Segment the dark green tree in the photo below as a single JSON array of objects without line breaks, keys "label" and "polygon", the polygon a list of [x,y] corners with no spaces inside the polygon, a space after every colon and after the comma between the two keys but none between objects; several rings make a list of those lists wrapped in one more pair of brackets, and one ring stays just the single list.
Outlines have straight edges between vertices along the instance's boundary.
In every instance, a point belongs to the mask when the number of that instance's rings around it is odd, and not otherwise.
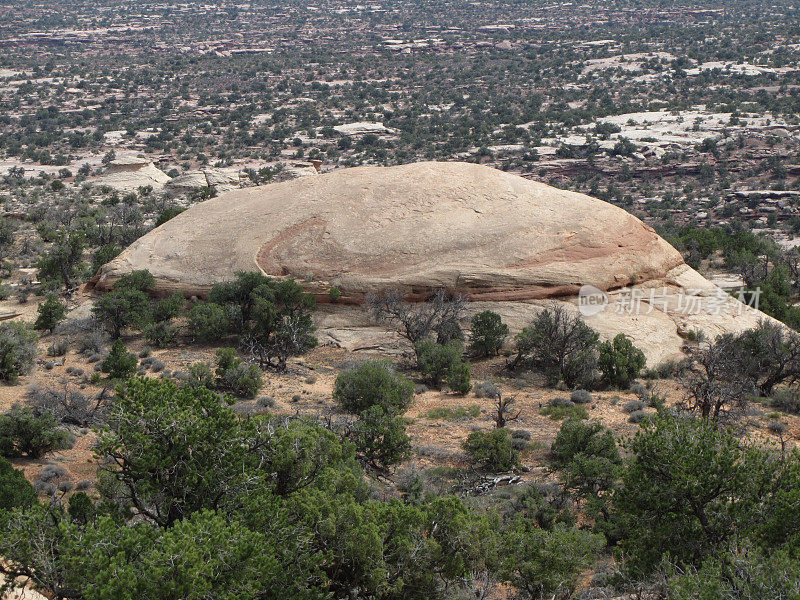
[{"label": "dark green tree", "polygon": [[94,253],[93,252],[91,271],[95,275],[101,267],[115,258],[121,253],[122,248],[112,243],[101,245]]},{"label": "dark green tree", "polygon": [[[776,514],[783,513],[784,486],[790,481],[796,481],[796,465],[787,470],[754,447],[746,448],[727,431],[693,418],[676,418],[663,415],[648,422],[624,445],[632,455],[618,488],[615,492],[613,506],[622,530],[621,546],[627,570],[639,576],[649,574],[661,563],[663,555],[668,554],[676,564],[700,567],[705,559],[716,554],[737,537],[760,527],[771,528]],[[787,540],[786,530],[773,537]],[[774,478],[783,470],[782,483]],[[786,524],[798,521],[793,516]],[[771,515],[765,509],[772,506]]]},{"label": "dark green tree", "polygon": [[146,270],[133,272],[120,278],[115,284],[112,290],[97,300],[94,305],[92,311],[95,317],[105,325],[114,339],[119,338],[124,328],[129,327],[145,328],[151,320],[151,303],[149,295],[155,284],[153,276]]},{"label": "dark green tree", "polygon": [[377,472],[384,474],[388,473],[391,467],[400,463],[409,458],[411,451],[410,439],[407,434],[403,418],[392,412],[387,412],[381,405],[376,405],[362,412],[350,428],[349,437],[355,445],[357,453],[364,463]]},{"label": "dark green tree", "polygon": [[511,435],[506,428],[496,428],[488,432],[480,431],[473,431],[463,443],[463,447],[472,463],[490,472],[496,472],[509,471],[521,465],[518,451],[513,447]]},{"label": "dark green tree", "polygon": [[129,377],[135,373],[138,363],[136,355],[128,352],[123,341],[117,338],[112,345],[108,356],[102,361],[101,366],[102,372],[107,373],[111,379],[124,379]]},{"label": "dark green tree", "polygon": [[28,373],[33,369],[36,360],[38,337],[25,323],[17,322],[0,323],[0,381],[15,383],[20,376]]},{"label": "dark green tree", "polygon": [[53,451],[60,450],[70,447],[75,438],[69,432],[58,427],[53,414],[49,411],[39,412],[28,406],[14,405],[10,410],[0,415],[0,456],[11,457],[25,456],[35,459]]},{"label": "dark green tree", "polygon": [[431,384],[438,388],[444,380],[452,381],[455,391],[461,392],[462,388],[467,390],[463,393],[468,392],[471,386],[469,380],[469,366],[463,359],[463,349],[460,341],[452,341],[444,345],[432,340],[427,340],[417,344],[416,349],[419,369]]},{"label": "dark green tree", "polygon": [[236,415],[221,402],[218,394],[203,388],[178,388],[171,382],[141,378],[129,380],[116,402],[107,428],[100,432],[96,450],[97,455],[110,457],[112,461],[105,469],[119,482],[121,497],[132,504],[142,515],[163,526],[169,526],[198,510],[218,508],[232,494],[242,489],[246,475],[243,468],[247,451]]},{"label": "dark green tree", "polygon": [[34,324],[34,329],[41,330],[48,330],[51,334],[60,321],[62,321],[66,314],[67,310],[55,294],[48,294],[44,302],[39,305],[38,310],[38,316]]},{"label": "dark green tree", "polygon": [[229,314],[223,306],[212,302],[205,302],[194,305],[188,312],[189,328],[193,336],[200,341],[205,342],[211,342],[219,340],[225,337],[230,331],[230,325]]},{"label": "dark green tree", "polygon": [[645,366],[646,358],[643,352],[633,344],[629,337],[621,333],[616,335],[612,341],[604,341],[599,346],[599,352],[598,365],[604,381],[607,385],[623,389],[627,388]]},{"label": "dark green tree", "polygon": [[472,318],[471,325],[471,338],[470,351],[476,355],[481,357],[496,355],[502,347],[503,343],[509,333],[508,325],[504,324],[499,314],[487,310],[477,314]]},{"label": "dark green tree", "polygon": [[581,386],[588,387],[592,385],[597,362],[596,349],[599,335],[578,316],[570,313],[563,307],[554,306],[539,313],[530,326],[526,327],[516,336],[517,354],[513,363],[514,368],[529,364],[541,370],[551,386],[561,380],[569,387]]},{"label": "dark green tree", "polygon": [[29,507],[35,503],[37,499],[37,494],[34,488],[26,479],[22,471],[14,468],[8,460],[0,455],[0,512],[17,508],[25,508]]},{"label": "dark green tree", "polygon": [[359,414],[375,406],[380,406],[386,411],[400,414],[406,411],[412,402],[414,390],[413,383],[393,370],[387,362],[369,360],[363,362],[344,371],[338,375],[334,387],[333,397],[343,409],[353,413]]},{"label": "dark green tree", "polygon": [[539,529],[533,521],[520,517],[512,521],[507,527],[503,556],[502,575],[517,588],[522,597],[534,600],[546,598],[564,600],[571,597],[578,581],[578,574],[591,564],[604,545],[604,540],[601,536],[582,530],[557,526],[550,532]]}]

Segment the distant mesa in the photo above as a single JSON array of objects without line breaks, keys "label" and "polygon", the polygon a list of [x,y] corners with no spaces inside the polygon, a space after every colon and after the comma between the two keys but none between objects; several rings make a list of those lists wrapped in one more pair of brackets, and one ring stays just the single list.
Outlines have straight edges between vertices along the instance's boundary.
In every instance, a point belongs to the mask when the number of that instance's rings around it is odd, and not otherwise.
[{"label": "distant mesa", "polygon": [[[108,290],[120,276],[137,269],[149,269],[155,277],[159,294],[179,290],[188,296],[205,294],[213,284],[230,279],[236,271],[259,270],[270,276],[295,278],[325,303],[331,286],[343,291],[339,304],[323,306],[318,315],[320,330],[332,341],[352,349],[384,343],[385,334],[370,323],[359,305],[369,293],[398,287],[409,300],[419,300],[440,287],[469,296],[472,310],[496,309],[513,328],[521,328],[544,306],[556,300],[577,310],[577,293],[586,284],[607,292],[612,302],[607,309],[586,319],[605,337],[622,331],[634,337],[654,363],[680,353],[683,332],[701,328],[708,335],[753,327],[764,315],[737,302],[683,263],[681,255],[638,218],[606,202],[476,164],[426,162],[392,167],[358,167],[274,184],[231,191],[194,206],[144,236],[100,270],[89,286]],[[680,295],[681,287],[714,302],[715,314],[691,314]],[[640,307],[626,309],[615,303],[630,287],[645,291],[658,289],[659,304],[651,292],[638,294]]]}]

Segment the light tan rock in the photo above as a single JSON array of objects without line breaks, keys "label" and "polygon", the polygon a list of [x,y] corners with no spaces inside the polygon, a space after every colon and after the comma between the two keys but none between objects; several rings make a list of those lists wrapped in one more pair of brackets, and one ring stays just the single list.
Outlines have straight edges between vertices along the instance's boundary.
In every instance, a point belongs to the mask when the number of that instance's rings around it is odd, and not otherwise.
[{"label": "light tan rock", "polygon": [[189,171],[178,176],[168,181],[165,186],[168,193],[175,195],[189,192],[208,187],[213,187],[217,193],[221,193],[233,190],[239,187],[240,182],[237,170],[205,169],[206,170]]},{"label": "light tan rock", "polygon": [[483,166],[463,163],[420,163],[395,167],[360,167],[282,183],[233,191],[194,206],[140,239],[102,270],[100,286],[135,268],[149,268],[159,282],[172,288],[204,288],[230,277],[234,270],[260,268],[269,275],[294,277],[306,281],[310,289],[323,292],[333,284],[354,299],[391,285],[418,294],[435,287],[455,288],[479,299],[503,300],[541,298],[576,292],[584,282],[606,289],[660,277],[682,262],[680,255],[637,218],[612,205],[581,194],[560,190]]},{"label": "light tan rock", "polygon": [[336,132],[344,135],[351,136],[369,134],[393,134],[397,133],[397,130],[386,127],[382,122],[357,122],[332,127]]},{"label": "light tan rock", "polygon": [[276,174],[275,179],[276,182],[282,182],[309,176],[316,176],[318,173],[318,169],[313,162],[299,161],[294,161],[285,166]]},{"label": "light tan rock", "polygon": [[117,159],[109,164],[106,172],[93,180],[94,185],[107,185],[120,191],[127,192],[137,191],[139,187],[150,186],[157,192],[163,191],[164,185],[171,179],[168,175],[159,169],[151,162],[146,159],[133,157]]},{"label": "light tan rock", "polygon": [[[194,206],[138,240],[112,262],[104,266],[91,285],[107,290],[119,276],[136,269],[150,269],[161,293],[182,290],[187,296],[203,294],[214,284],[231,278],[236,271],[259,269],[270,276],[293,277],[324,302],[332,285],[342,289],[342,303],[359,305],[368,293],[398,287],[413,301],[440,287],[468,295],[473,312],[484,307],[498,311],[516,331],[552,300],[566,302],[577,311],[576,295],[583,284],[611,291],[606,311],[586,318],[605,338],[624,331],[642,345],[652,363],[679,354],[684,331],[698,327],[713,333],[752,326],[764,315],[755,311],[744,315],[685,314],[685,294],[696,295],[717,306],[720,290],[684,264],[680,254],[640,220],[617,207],[582,194],[561,190],[487,167],[464,163],[419,163],[394,167],[361,167],[265,186],[236,190]],[[338,305],[323,308],[317,317],[322,335],[332,342],[351,348],[379,345],[380,332],[354,308]],[[634,312],[626,312],[618,289],[634,285],[637,296],[658,292]],[[723,293],[723,304],[733,309],[742,305]]]}]

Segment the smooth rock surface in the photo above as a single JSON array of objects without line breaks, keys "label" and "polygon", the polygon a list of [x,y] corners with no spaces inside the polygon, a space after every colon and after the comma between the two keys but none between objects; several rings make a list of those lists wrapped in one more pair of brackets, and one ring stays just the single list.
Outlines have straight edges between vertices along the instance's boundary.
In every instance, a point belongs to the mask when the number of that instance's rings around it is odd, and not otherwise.
[{"label": "smooth rock surface", "polygon": [[165,184],[171,179],[168,175],[156,167],[153,163],[146,159],[133,157],[113,160],[108,166],[106,172],[92,181],[96,186],[106,185],[123,192],[136,192],[139,187],[150,186],[157,192],[161,192]]},{"label": "smooth rock surface", "polygon": [[[162,294],[182,290],[187,296],[204,294],[213,284],[232,278],[236,271],[260,269],[269,276],[293,277],[325,303],[332,285],[344,292],[338,305],[324,307],[317,317],[323,339],[354,349],[396,344],[396,335],[379,341],[381,330],[364,318],[361,305],[367,294],[397,287],[411,300],[420,300],[433,290],[444,288],[469,296],[471,312],[488,308],[501,313],[515,332],[551,301],[565,302],[577,311],[576,295],[584,283],[610,292],[607,309],[586,319],[606,338],[623,331],[644,347],[651,364],[679,354],[686,331],[697,328],[713,334],[754,326],[763,314],[746,308],[684,264],[679,253],[636,217],[603,201],[474,164],[429,162],[392,167],[361,167],[264,186],[236,190],[194,206],[138,240],[97,274],[91,285],[107,290],[119,276],[136,269],[150,269]],[[694,295],[710,305],[693,312]],[[618,291],[631,285],[637,292]]]}]

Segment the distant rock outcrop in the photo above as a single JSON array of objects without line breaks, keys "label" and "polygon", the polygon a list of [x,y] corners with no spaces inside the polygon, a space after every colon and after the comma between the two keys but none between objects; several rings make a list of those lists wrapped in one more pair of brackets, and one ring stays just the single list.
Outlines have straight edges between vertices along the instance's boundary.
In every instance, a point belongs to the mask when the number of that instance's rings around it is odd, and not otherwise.
[{"label": "distant rock outcrop", "polygon": [[307,176],[314,176],[318,174],[321,161],[294,161],[284,166],[275,176],[275,182],[281,182],[296,179]]},{"label": "distant rock outcrop", "polygon": [[110,162],[105,173],[94,179],[93,183],[98,186],[106,185],[123,192],[130,192],[135,191],[140,187],[151,186],[155,192],[161,192],[170,178],[167,174],[157,168],[150,160],[134,157],[116,159]]},{"label": "distant rock outcrop", "polygon": [[356,122],[332,127],[339,134],[350,136],[370,134],[379,134],[377,135],[393,134],[397,133],[397,130],[387,127],[381,122]]},{"label": "distant rock outcrop", "polygon": [[742,305],[684,264],[680,254],[640,220],[620,208],[582,194],[562,190],[483,166],[464,163],[419,163],[394,167],[361,167],[265,186],[237,190],[198,204],[141,238],[99,272],[91,285],[107,290],[118,277],[135,269],[150,269],[160,292],[180,290],[189,295],[203,295],[213,284],[231,278],[236,271],[258,269],[271,276],[295,278],[324,302],[333,285],[343,291],[339,303],[322,307],[317,316],[322,333],[343,346],[358,348],[388,343],[384,332],[370,323],[360,306],[367,294],[390,288],[400,288],[409,300],[419,300],[435,289],[444,288],[470,296],[472,310],[492,309],[502,314],[514,330],[523,327],[542,307],[555,300],[578,310],[577,297],[582,286],[593,286],[606,304],[600,311],[588,310],[586,320],[606,337],[626,332],[645,350],[652,364],[679,353],[685,332],[700,328],[710,335],[754,326],[763,315]]},{"label": "distant rock outcrop", "polygon": [[238,171],[234,171],[217,169],[204,169],[206,170],[188,171],[168,181],[166,185],[166,191],[173,195],[178,195],[190,192],[207,187],[212,187],[219,193],[230,191],[239,187],[240,181]]}]

